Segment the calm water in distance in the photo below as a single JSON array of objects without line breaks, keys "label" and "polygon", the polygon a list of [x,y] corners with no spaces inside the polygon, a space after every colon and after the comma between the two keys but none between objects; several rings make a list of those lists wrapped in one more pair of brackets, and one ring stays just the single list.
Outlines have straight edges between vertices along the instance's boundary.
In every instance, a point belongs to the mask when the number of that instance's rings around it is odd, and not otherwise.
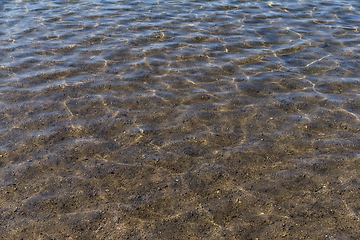
[{"label": "calm water in distance", "polygon": [[204,1],[182,1],[18,0],[0,2],[0,232],[3,239],[282,239],[360,239],[360,33],[360,1],[354,0]]}]

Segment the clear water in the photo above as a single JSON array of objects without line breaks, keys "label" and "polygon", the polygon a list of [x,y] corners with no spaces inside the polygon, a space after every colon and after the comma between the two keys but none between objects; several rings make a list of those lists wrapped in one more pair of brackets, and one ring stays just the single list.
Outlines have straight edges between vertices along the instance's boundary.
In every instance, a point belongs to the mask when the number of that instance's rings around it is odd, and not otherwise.
[{"label": "clear water", "polygon": [[204,1],[151,1],[49,0],[39,1],[0,1],[0,235],[5,239],[278,239],[360,239],[360,77],[360,2],[355,0]]}]

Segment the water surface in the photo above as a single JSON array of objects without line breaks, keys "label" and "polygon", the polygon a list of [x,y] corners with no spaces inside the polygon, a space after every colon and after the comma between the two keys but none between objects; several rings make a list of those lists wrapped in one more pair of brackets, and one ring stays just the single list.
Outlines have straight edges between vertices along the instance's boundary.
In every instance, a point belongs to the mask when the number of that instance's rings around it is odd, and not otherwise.
[{"label": "water surface", "polygon": [[0,161],[0,234],[5,239],[202,239],[360,239],[360,182],[360,88],[359,84],[360,22],[360,3],[354,0],[310,1],[305,0],[253,1],[116,1],[56,0],[0,1]]}]

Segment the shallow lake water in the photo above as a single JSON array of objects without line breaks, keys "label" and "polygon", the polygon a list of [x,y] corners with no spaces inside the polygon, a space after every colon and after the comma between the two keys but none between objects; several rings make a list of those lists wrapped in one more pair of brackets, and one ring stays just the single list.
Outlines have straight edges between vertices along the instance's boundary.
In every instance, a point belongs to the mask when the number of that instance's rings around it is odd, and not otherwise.
[{"label": "shallow lake water", "polygon": [[356,0],[311,0],[247,1],[243,0],[205,1],[51,0],[9,0],[0,2],[0,232],[3,239],[360,239],[360,233],[360,16],[360,2]]}]

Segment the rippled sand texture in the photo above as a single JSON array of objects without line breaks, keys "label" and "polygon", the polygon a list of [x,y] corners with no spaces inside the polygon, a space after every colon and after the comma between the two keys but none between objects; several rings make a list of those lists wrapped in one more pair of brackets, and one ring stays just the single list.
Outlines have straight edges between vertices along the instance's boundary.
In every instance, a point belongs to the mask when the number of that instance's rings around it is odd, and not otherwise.
[{"label": "rippled sand texture", "polygon": [[274,1],[93,1],[71,0],[65,1],[48,0],[44,1],[0,1],[0,34],[0,234],[3,239],[299,239],[360,239],[360,121],[359,48],[360,5],[358,1],[321,1],[287,0]]}]

